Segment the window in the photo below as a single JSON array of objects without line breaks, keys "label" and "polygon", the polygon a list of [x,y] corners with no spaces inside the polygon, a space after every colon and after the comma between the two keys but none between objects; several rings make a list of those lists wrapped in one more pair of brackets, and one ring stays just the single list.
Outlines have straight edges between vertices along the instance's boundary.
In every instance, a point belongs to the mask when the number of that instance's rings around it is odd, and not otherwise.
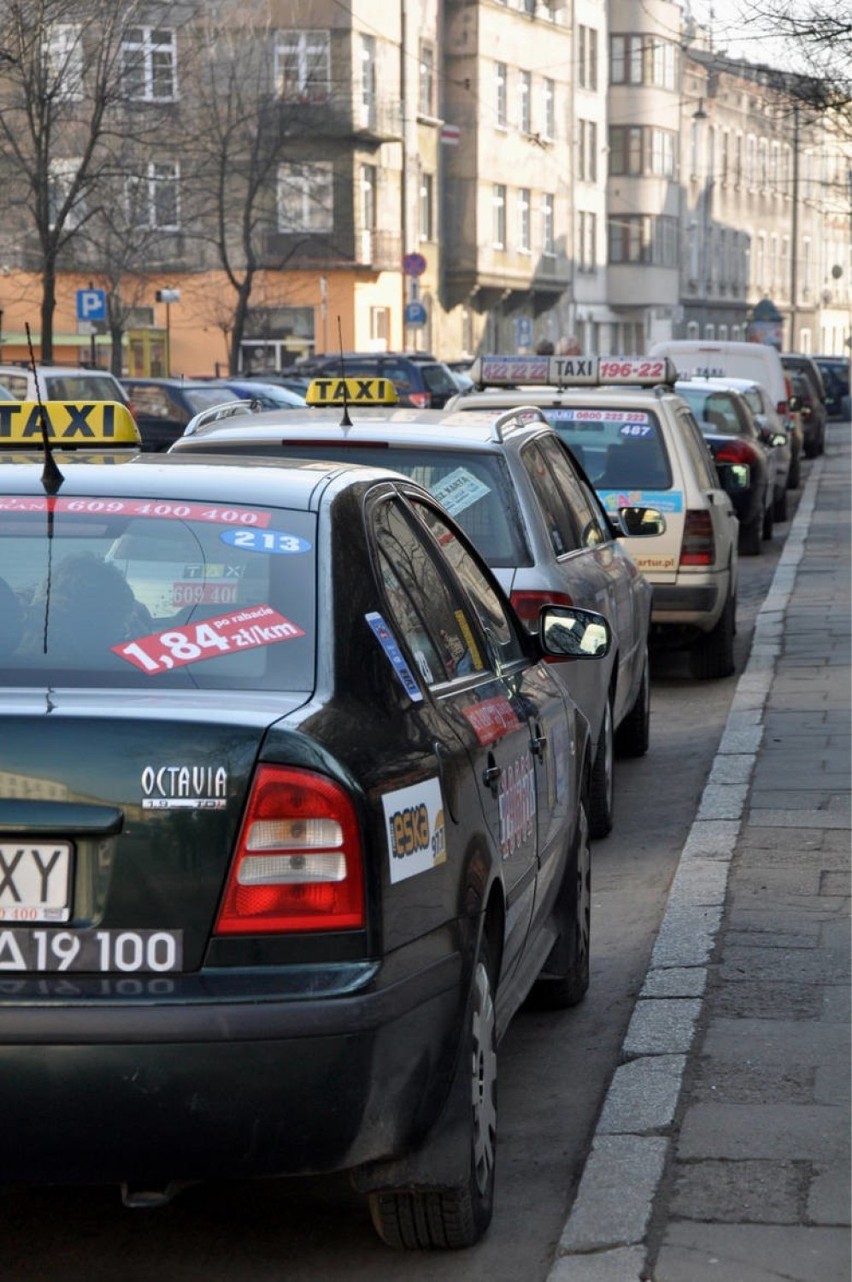
[{"label": "window", "polygon": [[588,30],[587,26],[580,24],[577,30],[577,83],[579,87],[584,88],[587,86]]},{"label": "window", "polygon": [[121,68],[122,82],[128,98],[152,101],[169,101],[177,98],[176,67],[177,58],[175,33],[171,30],[142,27],[132,27],[127,30],[121,46]]},{"label": "window", "polygon": [[588,88],[595,93],[598,89],[598,31],[594,28],[588,28]]},{"label": "window", "polygon": [[498,248],[504,248],[506,243],[506,186],[502,184],[495,184],[492,189],[492,237],[494,246]]},{"label": "window", "polygon": [[543,82],[544,115],[544,133],[546,138],[553,140],[556,136],[556,126],[555,81],[546,77]]},{"label": "window", "polygon": [[734,182],[737,189],[741,185],[743,165],[743,138],[742,134],[738,133],[735,140],[734,167]]},{"label": "window", "polygon": [[521,71],[519,75],[519,129],[526,134],[531,133],[531,109],[532,77],[529,71]]},{"label": "window", "polygon": [[651,35],[612,35],[610,39],[610,79],[613,84],[644,84],[672,90],[677,88],[677,61],[676,46],[671,42]]},{"label": "window", "polygon": [[522,448],[521,459],[525,467],[541,513],[553,553],[558,558],[578,548],[580,544],[579,531],[563,492],[557,484],[548,467],[538,441],[533,441]]},{"label": "window", "polygon": [[581,181],[595,182],[597,178],[597,122],[580,119],[578,123],[578,174]]},{"label": "window", "polygon": [[598,30],[579,24],[577,36],[577,82],[580,87],[594,91],[598,90]]},{"label": "window", "polygon": [[596,270],[597,260],[597,214],[589,211],[580,211],[578,217],[578,241],[579,271],[590,272]]},{"label": "window", "polygon": [[419,236],[421,241],[434,241],[434,175],[427,173],[421,173],[420,180],[419,203]]},{"label": "window", "polygon": [[376,65],[376,42],[373,36],[361,35],[361,82],[360,117],[362,126],[369,126],[375,124],[377,70]]},{"label": "window", "polygon": [[555,223],[554,219],[555,207],[555,198],[552,194],[545,193],[542,198],[542,251],[545,256],[555,256]]},{"label": "window", "polygon": [[302,232],[327,233],[333,231],[333,170],[330,162],[281,164],[278,169],[277,200],[278,208],[278,230],[282,232]]},{"label": "window", "polygon": [[[676,172],[676,135],[673,131],[641,126],[612,126],[609,133],[610,147],[610,174],[614,176],[650,174],[673,178]],[[697,163],[694,156],[692,163]]]},{"label": "window", "polygon": [[720,163],[720,181],[722,185],[727,185],[729,173],[730,155],[730,135],[727,129],[722,134],[722,139]]},{"label": "window", "polygon": [[498,127],[505,128],[508,122],[507,109],[507,68],[505,63],[499,62],[495,64],[495,106],[496,122]]},{"label": "window", "polygon": [[331,72],[330,67],[330,32],[321,30],[290,30],[277,32],[275,52],[275,79],[278,96],[281,100],[289,102],[322,103],[330,97]]},{"label": "window", "polygon": [[378,346],[382,343],[386,350],[390,332],[390,309],[385,306],[370,306],[370,339]]},{"label": "window", "polygon": [[531,252],[531,194],[530,189],[520,188],[517,194],[518,247],[520,251],[527,253]]},{"label": "window", "polygon": [[[82,160],[76,159],[55,159],[50,162],[48,195],[49,205],[49,224],[51,228],[55,227],[59,216],[69,196]],[[66,213],[64,224],[69,230],[80,225],[84,219],[87,211],[87,205],[79,193]]]},{"label": "window", "polygon": [[56,23],[49,28],[46,36],[45,59],[45,69],[49,91],[63,100],[82,98],[83,87],[82,27],[67,23]]},{"label": "window", "polygon": [[377,166],[369,164],[365,164],[360,166],[361,208],[361,228],[366,231],[373,231],[376,227],[377,203]]},{"label": "window", "polygon": [[128,211],[131,224],[135,227],[165,230],[176,230],[180,227],[179,206],[179,165],[175,163],[159,163],[151,162],[142,176],[135,175],[128,179],[127,188]]},{"label": "window", "polygon": [[610,219],[609,224],[609,261],[614,264],[625,263],[674,267],[678,266],[677,245],[677,220],[671,217],[647,215],[623,215]]},{"label": "window", "polygon": [[593,548],[612,540],[596,501],[574,471],[565,455],[564,448],[554,439],[543,439],[539,444],[542,453],[562,493],[568,496],[573,515],[580,531],[579,542],[582,547]]},{"label": "window", "polygon": [[422,42],[420,43],[418,109],[421,115],[431,117],[435,116],[434,100],[435,51],[432,45]]}]

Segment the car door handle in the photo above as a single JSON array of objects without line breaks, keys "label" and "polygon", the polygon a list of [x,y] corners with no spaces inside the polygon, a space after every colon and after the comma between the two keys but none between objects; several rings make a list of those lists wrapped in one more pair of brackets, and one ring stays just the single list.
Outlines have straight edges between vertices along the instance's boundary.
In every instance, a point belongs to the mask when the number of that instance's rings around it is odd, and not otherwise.
[{"label": "car door handle", "polygon": [[547,735],[540,734],[532,738],[530,744],[532,752],[542,760],[543,760],[548,741]]},{"label": "car door handle", "polygon": [[482,771],[482,779],[484,784],[490,788],[494,788],[497,784],[502,774],[502,767],[496,764],[490,764]]}]

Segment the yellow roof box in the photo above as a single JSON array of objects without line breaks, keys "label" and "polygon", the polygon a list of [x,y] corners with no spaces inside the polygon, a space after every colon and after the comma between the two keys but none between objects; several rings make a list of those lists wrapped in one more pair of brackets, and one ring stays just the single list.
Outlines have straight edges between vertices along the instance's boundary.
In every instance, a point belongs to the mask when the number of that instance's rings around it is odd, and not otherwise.
[{"label": "yellow roof box", "polygon": [[118,402],[102,401],[85,402],[45,401],[40,404],[36,401],[0,401],[0,449],[8,447],[22,447],[42,448],[42,413],[46,422],[48,439],[53,446],[60,449],[95,448],[141,448],[141,435],[129,407]]},{"label": "yellow roof box", "polygon": [[315,378],[310,382],[305,395],[307,404],[313,406],[392,406],[398,404],[398,396],[392,380],[382,377],[375,378],[357,377],[326,377]]}]

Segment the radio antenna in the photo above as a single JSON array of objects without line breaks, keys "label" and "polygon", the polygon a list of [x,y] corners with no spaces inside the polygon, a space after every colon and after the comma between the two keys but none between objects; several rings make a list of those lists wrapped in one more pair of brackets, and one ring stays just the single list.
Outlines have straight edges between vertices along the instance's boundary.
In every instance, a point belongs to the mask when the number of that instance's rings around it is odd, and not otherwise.
[{"label": "radio antenna", "polygon": [[44,454],[44,465],[41,480],[47,494],[53,496],[58,492],[65,479],[55,460],[49,433],[49,419],[42,400],[29,323],[25,321],[25,327],[29,354],[30,366],[34,379]]},{"label": "radio antenna", "polygon": [[343,352],[341,319],[339,313],[337,318],[339,349],[341,369],[341,376],[343,391],[343,414],[340,425],[344,427],[349,427],[353,426],[349,413],[348,390],[347,391],[345,364]]}]

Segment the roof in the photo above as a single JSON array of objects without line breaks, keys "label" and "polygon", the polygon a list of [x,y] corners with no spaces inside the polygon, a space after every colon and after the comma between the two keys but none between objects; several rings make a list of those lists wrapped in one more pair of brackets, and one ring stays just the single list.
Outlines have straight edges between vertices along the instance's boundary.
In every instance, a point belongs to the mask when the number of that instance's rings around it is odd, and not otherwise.
[{"label": "roof", "polygon": [[311,409],[304,414],[291,410],[284,413],[274,410],[234,419],[222,419],[202,427],[192,436],[178,439],[170,452],[189,451],[203,443],[208,450],[213,442],[225,449],[244,447],[247,441],[268,447],[282,441],[320,442],[385,440],[392,436],[394,441],[414,445],[434,445],[438,440],[443,447],[472,448],[496,448],[502,437],[518,429],[534,426],[550,429],[540,410],[526,402],[522,418],[514,408],[505,413],[488,409],[450,412],[404,408],[381,410],[350,410],[352,426],[341,425],[341,410]]}]

